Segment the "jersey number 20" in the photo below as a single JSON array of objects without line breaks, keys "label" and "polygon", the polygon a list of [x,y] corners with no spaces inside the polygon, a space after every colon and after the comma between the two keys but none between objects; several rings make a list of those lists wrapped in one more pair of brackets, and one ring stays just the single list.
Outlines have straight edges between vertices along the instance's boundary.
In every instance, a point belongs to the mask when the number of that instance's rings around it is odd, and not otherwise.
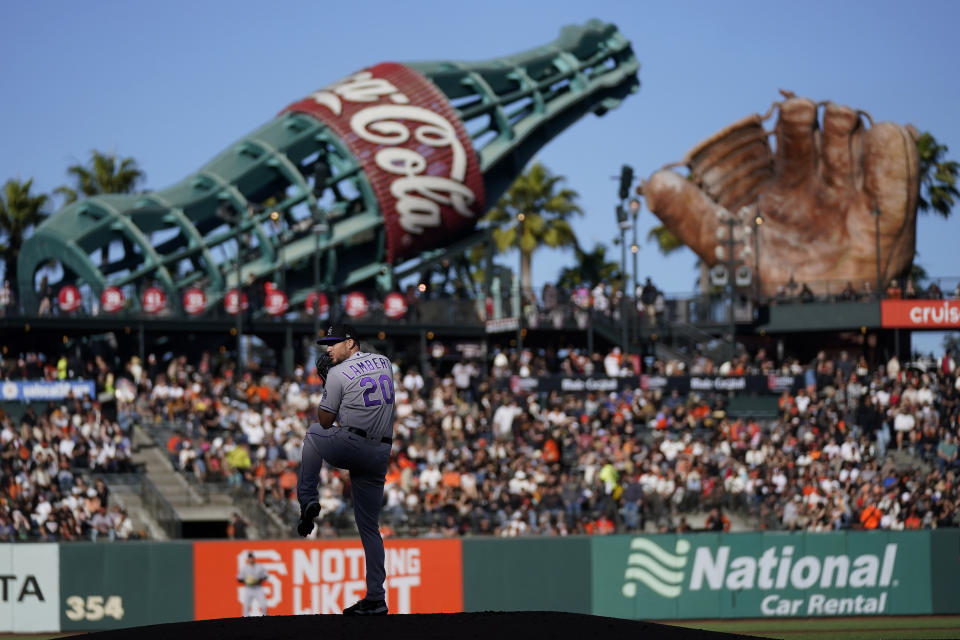
[{"label": "jersey number 20", "polygon": [[[391,376],[383,373],[378,380],[371,377],[365,377],[361,379],[360,385],[364,390],[363,396],[365,406],[369,407],[384,404],[393,404],[395,395],[393,380]],[[382,400],[374,397],[374,393],[379,389]]]}]

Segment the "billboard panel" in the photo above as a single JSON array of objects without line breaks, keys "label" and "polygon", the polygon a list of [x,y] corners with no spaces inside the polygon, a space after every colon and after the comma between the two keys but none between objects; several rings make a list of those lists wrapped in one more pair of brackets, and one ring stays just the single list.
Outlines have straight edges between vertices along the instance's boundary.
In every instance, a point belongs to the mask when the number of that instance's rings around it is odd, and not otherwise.
[{"label": "billboard panel", "polygon": [[640,619],[780,617],[931,614],[930,532],[775,533],[611,536],[592,540],[593,614]]},{"label": "billboard panel", "polygon": [[[363,597],[366,591],[364,554],[359,539],[326,541],[231,541],[194,543],[194,586],[196,619],[210,619],[241,616],[241,587],[235,577],[250,551],[267,571],[266,597],[269,615],[336,614]],[[386,597],[391,613],[424,613],[457,612],[463,611],[461,545],[460,540],[385,540],[386,562]]]},{"label": "billboard panel", "polygon": [[57,544],[33,544],[0,544],[0,581],[2,585],[0,605],[0,632],[42,632],[59,631],[59,558]]},{"label": "billboard panel", "polygon": [[886,328],[943,329],[953,329],[960,328],[960,300],[938,300],[894,299],[881,301],[881,327]]}]

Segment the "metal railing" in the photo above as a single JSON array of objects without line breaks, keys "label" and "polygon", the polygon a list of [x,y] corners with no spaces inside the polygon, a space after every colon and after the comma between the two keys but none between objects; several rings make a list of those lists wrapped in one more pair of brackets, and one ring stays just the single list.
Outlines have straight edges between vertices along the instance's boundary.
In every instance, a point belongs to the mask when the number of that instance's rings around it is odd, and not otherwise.
[{"label": "metal railing", "polygon": [[[637,325],[680,322],[695,325],[719,324],[728,321],[728,295],[719,290],[702,293],[679,293],[657,292],[660,298],[655,302],[641,300],[639,294],[623,297],[611,287],[599,296],[586,286],[564,291],[555,287],[536,290],[476,292],[456,294],[440,291],[404,295],[407,305],[405,313],[387,315],[383,300],[369,296],[365,310],[349,318],[356,323],[431,324],[481,326],[485,321],[522,316],[524,328],[584,329],[592,318],[608,318],[619,323],[621,317]],[[960,298],[960,277],[935,277],[909,283],[907,279],[885,282],[878,296],[876,281],[821,280],[808,282],[790,281],[779,285],[775,293],[766,294],[750,286],[737,288],[734,304],[736,322],[750,322],[757,304],[790,304],[810,302],[869,302],[887,298]],[[36,309],[24,309],[15,302],[0,307],[0,317],[31,319],[47,316],[61,318],[112,318],[134,320],[187,317],[181,310],[179,301],[170,301],[167,311],[157,314],[148,314],[130,305],[113,312],[104,312],[98,299],[87,286],[80,290],[79,308],[70,312],[61,311],[55,296],[48,301],[42,314]],[[291,306],[285,314],[270,316],[254,303],[252,308],[243,312],[243,322],[265,325],[293,320],[314,321],[302,302]],[[329,314],[320,317],[322,321],[346,319],[347,290],[331,296]],[[212,305],[197,317],[209,320],[226,320],[234,318],[221,303]]]}]

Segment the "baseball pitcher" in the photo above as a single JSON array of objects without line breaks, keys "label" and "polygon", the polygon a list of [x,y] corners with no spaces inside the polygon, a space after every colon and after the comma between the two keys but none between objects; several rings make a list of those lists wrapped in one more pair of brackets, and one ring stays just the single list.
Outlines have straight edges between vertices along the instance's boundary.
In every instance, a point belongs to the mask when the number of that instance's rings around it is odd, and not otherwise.
[{"label": "baseball pitcher", "polygon": [[317,361],[318,375],[325,385],[318,412],[318,422],[311,425],[304,439],[298,485],[298,499],[302,510],[297,532],[304,537],[313,532],[315,519],[320,512],[318,500],[318,478],[323,462],[349,471],[355,518],[365,555],[367,593],[365,598],[344,610],[344,615],[385,615],[388,611],[385,599],[385,574],[383,542],[379,532],[379,517],[383,497],[385,477],[391,449],[395,414],[393,366],[388,357],[360,351],[354,327],[346,324],[333,324],[317,342],[327,348]]}]

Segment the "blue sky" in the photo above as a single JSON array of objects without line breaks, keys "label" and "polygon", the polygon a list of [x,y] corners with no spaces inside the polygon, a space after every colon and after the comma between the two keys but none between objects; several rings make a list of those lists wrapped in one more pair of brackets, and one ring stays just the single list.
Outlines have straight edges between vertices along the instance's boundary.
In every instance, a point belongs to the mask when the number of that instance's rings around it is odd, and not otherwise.
[{"label": "blue sky", "polygon": [[[147,175],[147,188],[158,189],[176,182],[298,98],[357,69],[380,61],[479,60],[519,51],[554,40],[562,26],[596,18],[615,23],[631,42],[641,63],[639,92],[602,118],[591,116],[577,123],[542,150],[537,158],[580,192],[585,215],[573,223],[583,244],[606,243],[614,256],[616,173],[627,162],[644,178],[720,128],[748,114],[765,112],[782,87],[818,101],[831,100],[869,111],[877,121],[890,120],[930,131],[960,159],[960,85],[954,79],[960,45],[956,36],[960,2],[735,2],[489,1],[471,4],[452,2],[219,2],[21,1],[0,2],[0,66],[4,89],[0,102],[0,179],[33,177],[38,190],[49,191],[66,181],[65,167],[88,158],[91,149],[111,150],[137,159]],[[933,276],[960,278],[956,246],[960,233],[960,216],[947,221],[924,215],[918,224],[918,260]],[[695,278],[694,255],[686,250],[665,259],[647,242],[640,252],[640,272],[669,292],[690,292]],[[533,262],[536,283],[554,279],[572,253],[557,251],[538,254]],[[657,221],[644,209],[638,229],[642,238]]]}]

